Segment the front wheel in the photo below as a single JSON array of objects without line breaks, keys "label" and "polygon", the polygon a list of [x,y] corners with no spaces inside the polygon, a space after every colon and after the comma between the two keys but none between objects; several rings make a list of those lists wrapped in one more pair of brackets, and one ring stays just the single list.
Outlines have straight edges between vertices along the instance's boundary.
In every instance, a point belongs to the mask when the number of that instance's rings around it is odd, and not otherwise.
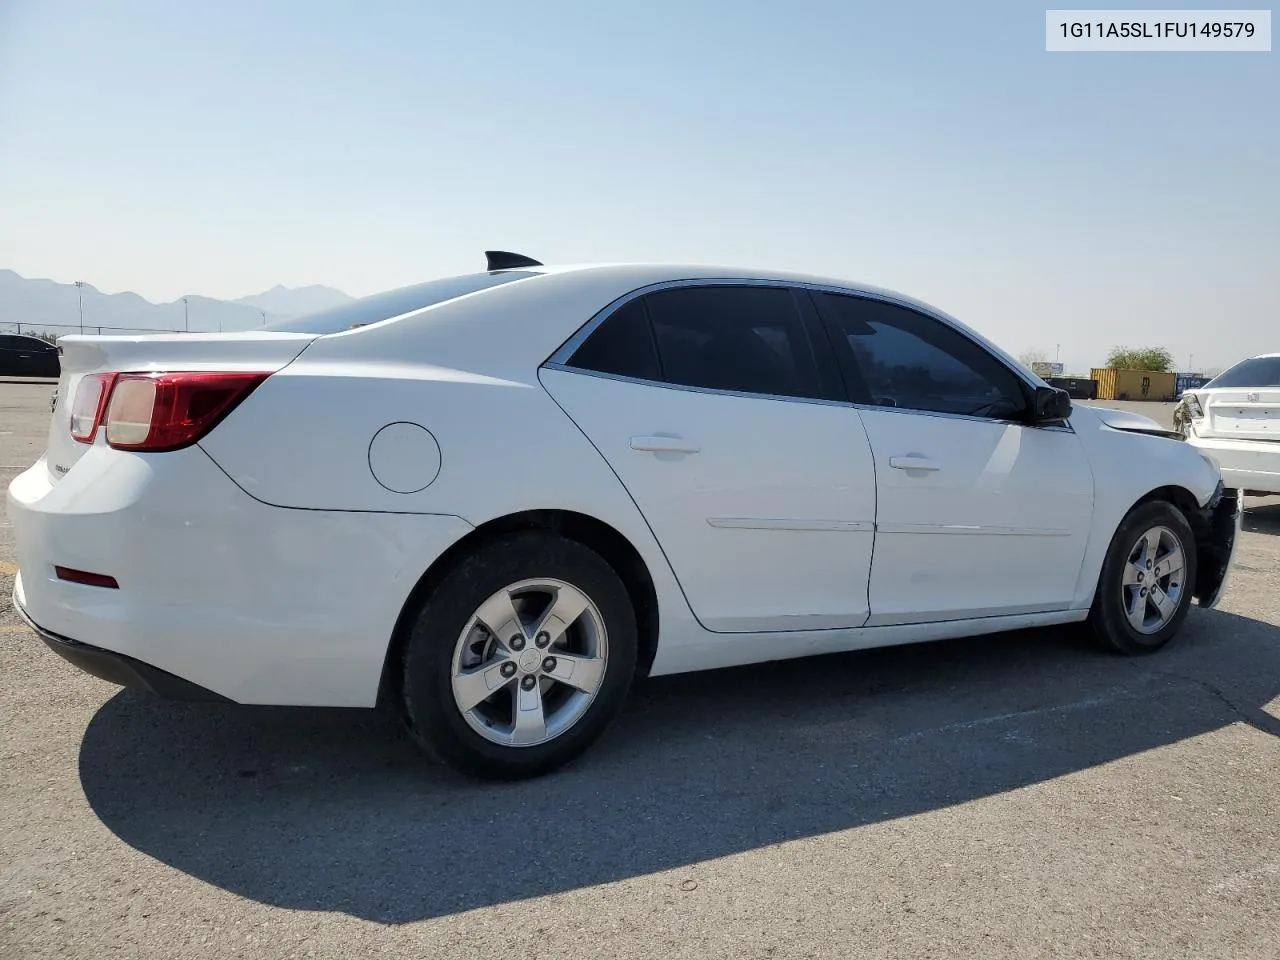
[{"label": "front wheel", "polygon": [[1132,655],[1152,652],[1166,645],[1176,634],[1189,609],[1198,565],[1193,531],[1182,512],[1168,502],[1156,501],[1134,508],[1117,529],[1103,564],[1089,621],[1094,635],[1106,646],[1119,653]]},{"label": "front wheel", "polygon": [[636,671],[637,623],[627,590],[610,565],[583,544],[549,535],[519,534],[489,542],[469,554],[440,583],[420,609],[409,636],[403,664],[402,687],[404,711],[412,734],[429,752],[461,772],[487,779],[518,779],[547,773],[584,753],[618,714]]}]

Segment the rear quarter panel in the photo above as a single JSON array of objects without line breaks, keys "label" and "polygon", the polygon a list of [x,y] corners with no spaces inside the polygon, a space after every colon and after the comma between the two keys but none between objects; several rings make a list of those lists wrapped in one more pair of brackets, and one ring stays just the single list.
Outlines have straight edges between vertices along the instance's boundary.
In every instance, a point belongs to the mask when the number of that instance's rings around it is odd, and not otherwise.
[{"label": "rear quarter panel", "polygon": [[[536,380],[519,382],[418,365],[333,363],[308,355],[270,378],[201,444],[213,459],[249,496],[273,506],[319,510],[453,515],[475,526],[518,512],[547,509],[576,511],[611,525],[635,547],[649,570],[658,598],[664,643],[676,636],[692,642],[701,632],[662,552],[635,505],[606,462]],[[379,484],[369,466],[369,448],[374,435],[386,424],[409,421],[429,429],[440,450],[439,470],[431,484],[413,493],[395,493]]]},{"label": "rear quarter panel", "polygon": [[[518,281],[426,309],[413,315],[317,339],[291,364],[268,379],[200,444],[241,489],[262,502],[281,507],[457,516],[476,526],[518,512],[543,509],[576,511],[609,524],[633,545],[645,563],[657,592],[663,648],[700,641],[703,635],[655,537],[607,462],[542,387],[537,372],[547,357],[600,309],[630,290],[665,277],[662,270],[643,266],[623,269],[585,270]],[[377,482],[370,467],[370,443],[381,427],[407,421],[429,429],[439,451],[439,470],[429,485],[412,493],[394,493]]]}]

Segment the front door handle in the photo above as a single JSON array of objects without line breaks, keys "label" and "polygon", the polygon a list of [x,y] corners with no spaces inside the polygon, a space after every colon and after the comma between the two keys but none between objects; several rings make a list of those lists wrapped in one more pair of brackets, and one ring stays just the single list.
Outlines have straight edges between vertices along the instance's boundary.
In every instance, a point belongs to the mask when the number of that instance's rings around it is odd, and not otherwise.
[{"label": "front door handle", "polygon": [[696,442],[681,437],[669,436],[634,436],[629,439],[632,450],[660,453],[694,454],[700,452],[700,445]]},{"label": "front door handle", "polygon": [[915,470],[932,472],[941,470],[941,465],[938,461],[925,457],[913,455],[892,457],[888,460],[891,468],[911,471]]}]

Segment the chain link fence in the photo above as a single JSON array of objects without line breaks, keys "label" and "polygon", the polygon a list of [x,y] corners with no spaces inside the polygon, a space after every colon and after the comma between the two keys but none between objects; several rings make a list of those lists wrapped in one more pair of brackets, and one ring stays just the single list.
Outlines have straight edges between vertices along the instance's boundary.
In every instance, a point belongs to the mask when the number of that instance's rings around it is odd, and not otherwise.
[{"label": "chain link fence", "polygon": [[162,328],[135,328],[85,324],[86,325],[20,321],[0,321],[0,332],[40,337],[51,342],[58,337],[71,334],[140,334],[202,332]]}]

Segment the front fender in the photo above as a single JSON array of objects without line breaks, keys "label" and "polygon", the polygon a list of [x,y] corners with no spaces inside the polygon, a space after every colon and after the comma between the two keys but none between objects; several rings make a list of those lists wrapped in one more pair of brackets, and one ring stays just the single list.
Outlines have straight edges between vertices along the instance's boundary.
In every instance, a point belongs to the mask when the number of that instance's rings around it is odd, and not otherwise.
[{"label": "front fender", "polygon": [[[1095,499],[1089,539],[1075,592],[1075,608],[1086,608],[1091,604],[1101,566],[1116,530],[1131,508],[1156,491],[1175,488],[1185,491],[1196,507],[1188,518],[1195,526],[1199,512],[1217,509],[1221,501],[1221,476],[1216,464],[1197,450],[1144,417],[1080,405],[1074,408],[1069,422],[1078,435],[1095,477]],[[1221,534],[1213,534],[1204,542],[1219,544],[1223,543]],[[1215,588],[1206,583],[1206,595],[1220,593],[1221,582]],[[1224,568],[1219,579],[1226,580]]]},{"label": "front fender", "polygon": [[1167,430],[1150,418],[1129,412],[1086,406],[1075,406],[1070,421],[1080,438],[1097,480],[1099,502],[1121,510],[1120,517],[1145,496],[1157,489],[1173,486],[1185,489],[1202,508],[1218,493],[1221,474],[1214,461],[1183,441],[1180,434]]}]

